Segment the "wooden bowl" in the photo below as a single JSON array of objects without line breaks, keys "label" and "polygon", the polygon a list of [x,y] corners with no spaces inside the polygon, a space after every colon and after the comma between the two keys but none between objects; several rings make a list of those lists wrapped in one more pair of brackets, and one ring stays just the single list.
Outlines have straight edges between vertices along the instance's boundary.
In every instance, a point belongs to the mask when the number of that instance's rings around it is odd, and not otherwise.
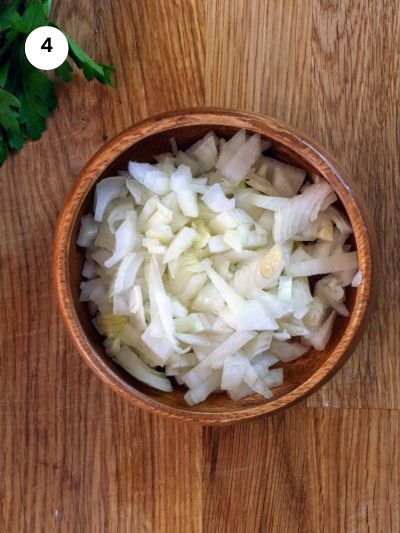
[{"label": "wooden bowl", "polygon": [[[141,121],[111,140],[94,155],[77,177],[60,216],[55,235],[53,251],[53,275],[56,297],[67,330],[80,354],[93,371],[116,392],[138,407],[176,419],[207,424],[227,424],[274,413],[309,395],[329,379],[343,364],[358,340],[372,299],[373,279],[372,239],[363,202],[352,181],[335,160],[306,136],[285,124],[264,116],[218,109],[193,109],[168,113]],[[178,386],[172,394],[157,391],[137,381],[107,357],[102,345],[102,339],[92,324],[87,304],[79,302],[79,290],[84,253],[76,244],[81,216],[91,211],[95,182],[127,167],[129,160],[150,161],[153,154],[169,151],[169,139],[174,135],[179,146],[186,148],[212,129],[219,136],[230,137],[240,128],[259,133],[273,143],[274,155],[280,160],[294,164],[326,179],[335,190],[354,229],[354,243],[358,252],[360,269],[364,275],[360,287],[347,289],[347,302],[350,312],[349,318],[339,317],[335,320],[333,336],[323,352],[314,351],[291,363],[284,364],[284,385],[274,390],[274,397],[269,401],[256,394],[240,401],[231,401],[225,393],[214,394],[201,404],[189,408],[183,397],[185,389]]]}]

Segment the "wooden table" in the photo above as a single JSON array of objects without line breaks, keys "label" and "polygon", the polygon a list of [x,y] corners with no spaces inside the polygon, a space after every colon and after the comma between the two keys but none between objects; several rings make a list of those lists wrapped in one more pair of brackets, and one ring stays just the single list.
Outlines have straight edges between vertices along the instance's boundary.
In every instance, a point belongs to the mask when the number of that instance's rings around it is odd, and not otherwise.
[{"label": "wooden table", "polygon": [[[297,0],[73,0],[54,3],[53,17],[99,60],[117,65],[117,90],[84,82],[78,73],[69,86],[59,86],[59,104],[42,139],[7,161],[0,171],[1,322],[0,473],[0,532],[133,532],[138,533],[259,532],[387,532],[400,532],[400,464],[399,251],[399,125],[400,11],[396,0]],[[103,142],[139,119],[170,108],[213,105],[251,110],[278,117],[308,132],[340,158],[361,186],[371,210],[379,242],[380,278],[379,300],[361,344],[343,370],[320,391],[305,402],[271,419],[220,429],[193,427],[145,414],[119,399],[89,371],[73,350],[58,317],[50,285],[50,255],[52,235],[58,212],[78,170]]]}]

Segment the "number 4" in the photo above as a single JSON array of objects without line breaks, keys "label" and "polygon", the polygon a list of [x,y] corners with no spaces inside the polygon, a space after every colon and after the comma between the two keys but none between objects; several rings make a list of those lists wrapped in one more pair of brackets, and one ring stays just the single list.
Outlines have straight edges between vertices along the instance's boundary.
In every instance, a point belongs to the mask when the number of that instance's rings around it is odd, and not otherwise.
[{"label": "number 4", "polygon": [[49,52],[51,52],[51,51],[54,47],[51,46],[51,38],[49,37],[47,37],[43,43],[41,47],[41,49],[46,50]]}]

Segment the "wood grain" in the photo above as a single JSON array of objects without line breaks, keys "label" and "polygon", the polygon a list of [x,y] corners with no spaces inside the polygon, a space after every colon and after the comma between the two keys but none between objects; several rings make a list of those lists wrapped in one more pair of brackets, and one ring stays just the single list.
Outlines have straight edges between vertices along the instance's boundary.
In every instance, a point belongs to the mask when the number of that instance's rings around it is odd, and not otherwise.
[{"label": "wood grain", "polygon": [[[118,65],[117,91],[82,81],[77,75],[71,85],[58,88],[59,104],[41,141],[30,145],[0,168],[0,308],[1,312],[0,389],[0,532],[196,532],[223,531],[399,532],[399,406],[399,333],[395,318],[399,313],[399,257],[396,223],[399,200],[399,12],[396,0],[268,0],[118,0],[54,2],[54,18],[98,59]],[[382,286],[378,309],[363,344],[334,380],[304,404],[274,418],[233,428],[202,430],[143,414],[113,394],[86,368],[68,342],[57,315],[50,288],[50,247],[57,214],[76,174],[103,141],[138,120],[167,108],[206,104],[235,107],[271,114],[307,131],[342,160],[362,188],[372,210],[380,244]]]},{"label": "wood grain", "polygon": [[205,430],[205,465],[203,483],[208,488],[203,509],[203,530],[246,532],[259,531],[284,531],[288,533],[377,531],[398,531],[400,527],[399,502],[399,471],[397,467],[400,458],[396,443],[400,420],[398,411],[318,409],[299,406],[270,418],[247,425],[221,429],[213,428]]},{"label": "wood grain", "polygon": [[261,0],[207,0],[207,25],[205,83],[206,105],[228,107],[262,113],[275,117],[309,133],[311,113],[311,42],[312,0],[265,1]]}]

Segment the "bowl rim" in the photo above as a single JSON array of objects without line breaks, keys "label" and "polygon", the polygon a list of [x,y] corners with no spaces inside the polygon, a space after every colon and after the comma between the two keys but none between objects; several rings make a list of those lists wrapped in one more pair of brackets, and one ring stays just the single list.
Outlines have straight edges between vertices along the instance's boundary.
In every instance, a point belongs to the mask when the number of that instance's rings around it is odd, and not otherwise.
[{"label": "bowl rim", "polygon": [[[350,177],[332,155],[305,134],[283,122],[264,115],[219,108],[206,107],[170,111],[147,118],[133,125],[108,141],[94,154],[76,177],[59,216],[54,236],[52,255],[52,280],[59,311],[67,331],[77,350],[91,369],[116,392],[134,405],[157,414],[161,414],[170,418],[209,425],[221,425],[248,420],[275,413],[306,397],[320,387],[338,371],[348,358],[362,332],[374,300],[374,282],[375,267],[372,246],[374,237],[367,209],[361,195]],[[225,126],[245,129],[276,140],[309,164],[317,168],[321,174],[334,188],[345,208],[353,228],[363,279],[356,292],[354,307],[344,333],[328,359],[305,381],[285,395],[262,404],[229,412],[202,412],[170,406],[162,403],[134,388],[117,375],[101,358],[91,344],[82,327],[75,309],[69,282],[68,256],[72,233],[77,214],[85,198],[100,175],[110,163],[138,141],[164,131],[196,125]]]}]

